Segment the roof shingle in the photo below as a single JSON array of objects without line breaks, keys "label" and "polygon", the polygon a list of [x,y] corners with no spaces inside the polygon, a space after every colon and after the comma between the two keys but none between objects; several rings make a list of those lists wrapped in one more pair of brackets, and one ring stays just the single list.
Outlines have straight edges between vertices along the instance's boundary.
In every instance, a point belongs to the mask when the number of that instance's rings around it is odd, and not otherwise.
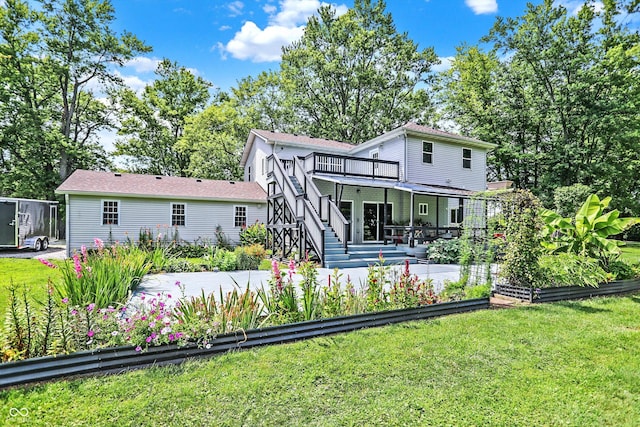
[{"label": "roof shingle", "polygon": [[355,147],[354,145],[348,143],[320,138],[316,138],[304,135],[291,134],[254,129],[253,132],[259,135],[269,141],[317,146],[325,148],[329,147],[341,150],[348,151]]},{"label": "roof shingle", "polygon": [[56,193],[67,194],[74,194],[117,195],[132,197],[174,198],[189,199],[266,202],[266,193],[257,182],[246,182],[211,180],[191,178],[121,173],[77,170],[57,188]]}]

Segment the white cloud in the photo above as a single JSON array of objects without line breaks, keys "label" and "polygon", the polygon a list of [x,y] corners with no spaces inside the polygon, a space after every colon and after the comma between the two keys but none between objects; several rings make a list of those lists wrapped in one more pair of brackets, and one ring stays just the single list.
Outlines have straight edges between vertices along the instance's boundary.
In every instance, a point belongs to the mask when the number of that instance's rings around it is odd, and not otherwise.
[{"label": "white cloud", "polygon": [[455,58],[452,56],[448,56],[450,57],[439,57],[438,59],[440,60],[440,64],[436,65],[432,67],[432,71],[437,72],[442,72],[446,71],[451,68],[452,63]]},{"label": "white cloud", "polygon": [[233,1],[227,5],[227,7],[231,13],[231,17],[236,16],[243,14],[244,3],[240,1]]},{"label": "white cloud", "polygon": [[226,31],[232,28],[232,27],[228,25],[224,25],[218,28],[219,31]]},{"label": "white cloud", "polygon": [[155,72],[156,69],[161,60],[156,58],[151,58],[139,56],[132,59],[126,62],[123,66],[132,68],[138,73],[142,73]]},{"label": "white cloud", "polygon": [[254,62],[260,62],[279,61],[281,53],[281,47],[290,43],[295,40],[299,39],[303,33],[303,27],[294,27],[290,28],[282,26],[274,25],[269,26],[262,30],[257,27],[255,23],[248,21],[235,36],[226,46],[222,46],[225,52],[229,52],[234,58],[244,60],[250,59]]},{"label": "white cloud", "polygon": [[[582,0],[557,0],[553,3],[565,7],[569,13],[573,15],[577,15],[579,11],[587,2]],[[594,6],[594,11],[598,12],[602,11],[604,8],[603,2],[597,1],[590,4]]]},{"label": "white cloud", "polygon": [[[220,50],[223,60],[229,54],[236,59],[249,60],[256,62],[265,62],[276,61],[280,59],[282,46],[288,45],[302,36],[305,25],[309,17],[321,7],[329,4],[318,0],[280,0],[279,7],[269,4],[265,5],[263,9],[269,16],[268,25],[263,29],[259,28],[253,21],[246,21],[242,27],[227,44],[218,43],[215,48]],[[339,16],[347,12],[348,8],[345,4],[338,5],[332,4]]]},{"label": "white cloud", "polygon": [[498,8],[497,0],[465,0],[465,4],[472,9],[475,14],[488,14],[497,12]]}]

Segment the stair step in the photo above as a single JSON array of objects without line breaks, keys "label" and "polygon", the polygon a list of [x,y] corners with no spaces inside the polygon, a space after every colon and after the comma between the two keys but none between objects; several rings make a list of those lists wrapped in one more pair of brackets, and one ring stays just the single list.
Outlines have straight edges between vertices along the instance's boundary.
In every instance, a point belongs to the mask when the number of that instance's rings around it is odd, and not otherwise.
[{"label": "stair step", "polygon": [[[379,263],[379,258],[358,258],[360,259],[355,259],[335,261],[325,260],[325,268],[340,268],[363,267],[367,267]],[[410,257],[394,257],[392,258],[385,258],[385,265],[400,265],[404,264],[405,260],[409,260],[409,264],[417,264],[417,259]]]}]

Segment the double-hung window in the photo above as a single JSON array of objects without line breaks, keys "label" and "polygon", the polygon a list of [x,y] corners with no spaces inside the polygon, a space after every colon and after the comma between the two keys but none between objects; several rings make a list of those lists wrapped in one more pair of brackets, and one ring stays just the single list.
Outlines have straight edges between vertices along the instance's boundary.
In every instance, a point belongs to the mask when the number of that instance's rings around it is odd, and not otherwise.
[{"label": "double-hung window", "polygon": [[429,164],[433,164],[433,143],[431,142],[426,141],[422,141],[422,159],[423,163]]},{"label": "double-hung window", "polygon": [[237,227],[245,227],[247,222],[247,207],[245,206],[235,206],[234,213],[234,226]]},{"label": "double-hung window", "polygon": [[171,226],[186,226],[186,204],[182,203],[171,203]]},{"label": "double-hung window", "polygon": [[115,200],[103,200],[102,205],[102,225],[119,225],[119,201]]},{"label": "double-hung window", "polygon": [[463,168],[467,169],[471,169],[471,161],[472,151],[471,149],[463,148]]}]

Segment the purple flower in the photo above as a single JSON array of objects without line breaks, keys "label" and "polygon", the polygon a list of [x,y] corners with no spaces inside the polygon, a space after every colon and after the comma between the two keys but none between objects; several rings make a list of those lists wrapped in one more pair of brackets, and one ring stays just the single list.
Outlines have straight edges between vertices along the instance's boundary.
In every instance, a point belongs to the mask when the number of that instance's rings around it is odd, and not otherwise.
[{"label": "purple flower", "polygon": [[72,309],[71,314],[71,315],[75,315],[79,313],[78,312],[76,309]]},{"label": "purple flower", "polygon": [[94,332],[93,330],[89,330],[87,333],[88,338],[89,337],[93,337],[95,333]]},{"label": "purple flower", "polygon": [[181,282],[180,281],[176,281],[175,284],[175,286],[179,287],[181,286]]},{"label": "purple flower", "polygon": [[96,305],[94,304],[96,303],[90,303],[87,307],[87,311],[89,312],[93,311]]},{"label": "purple flower", "polygon": [[135,349],[136,352],[140,352],[142,350],[141,346],[137,346]]},{"label": "purple flower", "polygon": [[149,343],[152,341],[152,337],[150,336],[149,335],[146,339],[146,342]]},{"label": "purple flower", "polygon": [[67,304],[69,300],[67,297],[64,298],[60,301],[65,304]]}]

